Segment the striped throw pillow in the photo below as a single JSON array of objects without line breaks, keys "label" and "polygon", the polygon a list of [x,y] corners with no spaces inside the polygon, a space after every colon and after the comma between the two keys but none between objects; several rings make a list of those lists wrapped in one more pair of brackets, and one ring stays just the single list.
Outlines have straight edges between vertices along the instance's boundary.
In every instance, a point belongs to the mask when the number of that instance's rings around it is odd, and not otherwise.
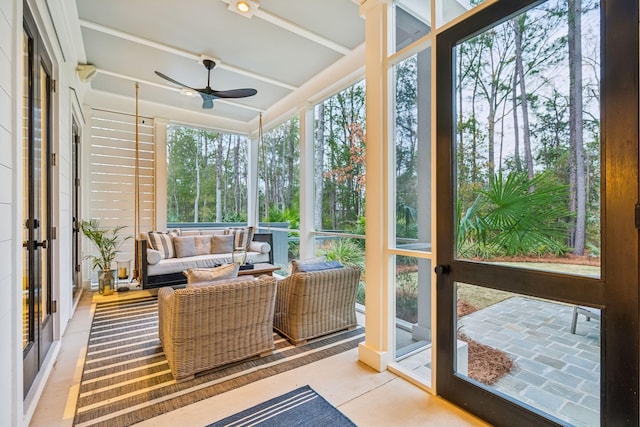
[{"label": "striped throw pillow", "polygon": [[253,237],[254,232],[252,226],[248,227],[229,227],[225,229],[225,234],[229,235],[230,234],[234,234],[234,247],[237,248],[243,247],[246,251]]},{"label": "striped throw pillow", "polygon": [[175,258],[175,251],[173,243],[173,238],[178,236],[172,232],[167,233],[161,232],[152,231],[148,233],[148,238],[151,245],[152,249],[159,251],[163,259],[171,258]]}]

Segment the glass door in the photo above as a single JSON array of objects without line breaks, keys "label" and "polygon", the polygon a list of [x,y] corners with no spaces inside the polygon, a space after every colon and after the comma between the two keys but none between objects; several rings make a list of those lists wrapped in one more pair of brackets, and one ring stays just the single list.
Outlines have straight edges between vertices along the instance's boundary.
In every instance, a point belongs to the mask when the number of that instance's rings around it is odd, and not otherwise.
[{"label": "glass door", "polygon": [[25,6],[25,17],[23,37],[23,138],[22,145],[23,167],[23,279],[21,285],[23,300],[23,353],[24,395],[26,396],[43,362],[52,343],[53,333],[51,286],[51,258],[50,243],[51,211],[50,188],[51,64],[36,30],[35,25]]},{"label": "glass door", "polygon": [[81,261],[80,244],[81,244],[80,225],[80,136],[78,127],[75,117],[72,123],[72,184],[73,186],[72,199],[72,274],[73,278],[72,283],[72,294],[75,299],[82,285],[81,270]]},{"label": "glass door", "polygon": [[[496,425],[633,425],[638,422],[637,400],[638,366],[637,338],[631,346],[623,329],[634,323],[623,320],[637,318],[637,236],[633,207],[637,202],[638,184],[638,82],[605,81],[611,68],[627,54],[629,70],[637,70],[637,25],[631,32],[635,38],[625,54],[620,46],[607,46],[607,37],[632,26],[638,8],[614,0],[607,4],[607,27],[603,22],[603,6],[593,0],[535,1],[498,2],[439,35],[437,46],[437,127],[438,131],[437,278],[437,392]],[[636,87],[611,101],[617,84]],[[624,139],[635,143],[631,158]],[[624,182],[616,177],[622,173],[630,175]]]}]

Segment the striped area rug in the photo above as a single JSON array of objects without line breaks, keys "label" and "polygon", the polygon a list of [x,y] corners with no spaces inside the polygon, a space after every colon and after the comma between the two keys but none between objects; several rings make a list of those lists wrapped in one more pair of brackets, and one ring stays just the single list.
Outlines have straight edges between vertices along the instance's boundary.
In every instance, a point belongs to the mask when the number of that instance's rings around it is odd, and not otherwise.
[{"label": "striped area rug", "polygon": [[271,427],[327,426],[334,427],[355,427],[354,423],[307,385],[238,413],[212,424],[206,427],[246,427],[250,426]]},{"label": "striped area rug", "polygon": [[254,358],[202,374],[189,381],[176,383],[170,371],[158,338],[157,300],[154,296],[146,298],[97,304],[89,339],[74,421],[75,426],[128,426],[136,423],[264,378],[355,348],[364,338],[364,330],[360,328],[335,334],[295,347],[278,335],[274,333],[275,349],[274,354],[261,358]]}]

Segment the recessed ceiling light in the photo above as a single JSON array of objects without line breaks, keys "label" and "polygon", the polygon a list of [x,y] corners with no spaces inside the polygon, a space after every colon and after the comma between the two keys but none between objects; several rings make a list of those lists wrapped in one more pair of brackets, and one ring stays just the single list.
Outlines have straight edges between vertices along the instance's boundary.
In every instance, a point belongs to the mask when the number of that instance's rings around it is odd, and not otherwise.
[{"label": "recessed ceiling light", "polygon": [[248,18],[252,17],[259,7],[259,2],[256,0],[221,0],[228,3],[228,9],[238,14]]},{"label": "recessed ceiling light", "polygon": [[239,1],[236,5],[237,10],[243,13],[247,13],[250,9],[250,7],[247,2],[243,1]]}]

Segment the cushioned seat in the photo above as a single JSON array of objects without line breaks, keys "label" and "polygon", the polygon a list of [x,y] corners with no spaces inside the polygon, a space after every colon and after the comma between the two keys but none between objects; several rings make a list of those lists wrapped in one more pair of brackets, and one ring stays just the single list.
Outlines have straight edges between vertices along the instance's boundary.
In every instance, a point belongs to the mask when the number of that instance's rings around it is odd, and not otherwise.
[{"label": "cushioned seat", "polygon": [[208,287],[206,283],[198,283],[196,287],[175,290],[170,287],[161,288],[158,292],[158,301],[159,337],[172,373],[177,380],[185,380],[193,378],[194,374],[236,361],[271,352],[274,348],[273,333],[273,321],[276,290],[276,279],[269,276],[263,276],[258,279],[250,277],[242,281],[231,279],[227,281],[213,282]]},{"label": "cushioned seat", "polygon": [[303,343],[310,339],[337,331],[356,327],[355,303],[361,271],[353,266],[331,270],[307,272],[297,272],[286,278],[278,281],[278,286],[274,319],[274,328],[285,336],[295,345]]}]

